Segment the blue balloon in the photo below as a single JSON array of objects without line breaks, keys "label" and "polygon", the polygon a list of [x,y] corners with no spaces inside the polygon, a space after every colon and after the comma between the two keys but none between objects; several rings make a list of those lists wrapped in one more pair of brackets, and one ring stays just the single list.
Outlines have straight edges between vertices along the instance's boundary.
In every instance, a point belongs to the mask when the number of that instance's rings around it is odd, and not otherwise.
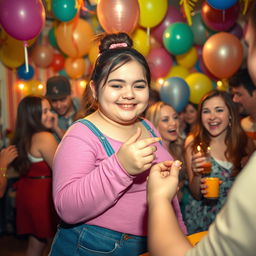
[{"label": "blue balloon", "polygon": [[17,71],[17,75],[19,79],[28,80],[30,80],[34,75],[34,68],[30,65],[28,65],[28,72],[26,72],[26,65],[24,64],[18,68]]},{"label": "blue balloon", "polygon": [[207,0],[208,4],[214,8],[216,9],[223,10],[227,9],[231,7],[237,3],[239,1],[237,0]]},{"label": "blue balloon", "polygon": [[190,90],[188,85],[185,80],[179,77],[171,77],[166,80],[165,81],[159,92],[161,100],[166,103],[172,106],[177,112],[181,112],[187,104],[189,101],[190,94]]}]

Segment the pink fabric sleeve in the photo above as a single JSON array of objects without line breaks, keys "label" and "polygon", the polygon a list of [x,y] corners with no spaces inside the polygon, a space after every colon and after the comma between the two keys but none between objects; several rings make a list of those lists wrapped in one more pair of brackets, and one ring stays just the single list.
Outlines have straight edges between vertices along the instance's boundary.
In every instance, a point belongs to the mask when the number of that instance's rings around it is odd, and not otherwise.
[{"label": "pink fabric sleeve", "polygon": [[[72,126],[68,133],[62,140],[55,154],[53,166],[53,194],[56,211],[63,220],[68,223],[75,223],[84,222],[98,216],[116,203],[133,181],[133,177],[129,175],[122,169],[117,160],[115,155],[106,158],[104,149],[96,136],[84,126],[79,124]],[[85,139],[89,137],[91,139]]]}]

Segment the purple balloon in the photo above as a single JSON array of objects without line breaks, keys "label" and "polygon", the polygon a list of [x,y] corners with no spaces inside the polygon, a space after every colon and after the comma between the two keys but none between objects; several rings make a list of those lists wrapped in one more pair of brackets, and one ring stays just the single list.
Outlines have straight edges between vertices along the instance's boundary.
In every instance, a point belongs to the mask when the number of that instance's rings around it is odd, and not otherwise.
[{"label": "purple balloon", "polygon": [[39,0],[0,0],[0,22],[5,31],[10,35],[16,39],[24,41],[29,40],[37,36],[43,28],[45,20],[45,11],[42,2]]},{"label": "purple balloon", "polygon": [[151,30],[152,35],[160,42],[162,42],[163,33],[167,27],[176,22],[186,22],[186,21],[179,9],[173,6],[169,5],[165,18],[162,20],[160,24],[155,27]]},{"label": "purple balloon", "polygon": [[242,26],[238,23],[236,23],[228,32],[234,35],[239,39],[242,39],[243,35],[243,30]]}]

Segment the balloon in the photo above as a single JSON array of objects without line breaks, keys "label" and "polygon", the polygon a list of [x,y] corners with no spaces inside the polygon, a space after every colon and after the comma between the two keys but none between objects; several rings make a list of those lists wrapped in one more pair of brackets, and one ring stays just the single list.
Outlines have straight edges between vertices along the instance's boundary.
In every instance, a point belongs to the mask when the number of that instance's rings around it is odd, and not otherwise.
[{"label": "balloon", "polygon": [[64,56],[58,53],[54,53],[53,55],[53,59],[50,65],[51,68],[56,72],[57,72],[63,69],[64,67],[65,60]]},{"label": "balloon", "polygon": [[205,25],[201,17],[201,15],[202,14],[198,13],[193,16],[192,17],[192,24],[191,29],[193,33],[194,43],[197,45],[203,45],[208,38],[213,34],[214,34],[214,32],[208,29]]},{"label": "balloon", "polygon": [[17,74],[20,79],[26,80],[30,80],[34,75],[34,70],[32,66],[30,65],[29,64],[29,69],[27,73],[26,70],[26,66],[25,64],[21,66],[17,69]]},{"label": "balloon", "polygon": [[39,0],[27,1],[29,0],[2,0],[0,3],[0,23],[7,33],[16,39],[24,41],[31,39],[37,36],[43,28],[45,20],[45,11],[42,2]]},{"label": "balloon", "polygon": [[195,104],[198,104],[203,96],[208,92],[212,90],[213,88],[211,80],[205,75],[201,73],[193,73],[189,75],[185,80],[189,86],[190,90],[190,96],[189,101]]},{"label": "balloon", "polygon": [[167,27],[176,22],[185,22],[185,19],[179,9],[174,6],[170,5],[169,4],[167,11],[167,12],[164,18],[161,22],[161,23],[156,26],[152,28],[151,33],[159,42],[162,42],[163,38],[163,33]]},{"label": "balloon", "polygon": [[41,96],[43,95],[43,87],[41,82],[37,80],[30,80],[28,81],[27,82],[26,91],[26,95],[30,95],[31,94]]},{"label": "balloon", "polygon": [[69,78],[68,74],[66,73],[65,69],[63,69],[59,71],[59,75],[61,75]]},{"label": "balloon", "polygon": [[176,55],[176,59],[177,63],[178,64],[185,67],[189,69],[193,67],[196,63],[198,59],[197,51],[195,47],[192,47],[189,51],[185,53],[180,55]]},{"label": "balloon", "polygon": [[51,47],[44,45],[36,45],[32,50],[32,52],[31,57],[34,63],[37,67],[46,68],[50,65],[53,59],[53,51]]},{"label": "balloon", "polygon": [[[24,54],[24,43],[21,41],[15,39],[2,30],[0,32],[1,33],[0,40],[2,43],[0,53],[0,59],[5,66],[11,68],[16,68],[20,66],[24,63],[25,59]],[[36,38],[35,38],[28,41],[28,46],[30,46],[35,42]]]},{"label": "balloon", "polygon": [[139,25],[143,27],[150,28],[154,27],[160,23],[166,15],[168,6],[168,1],[166,0],[138,0],[140,9],[139,21]]},{"label": "balloon", "polygon": [[99,0],[97,7],[97,16],[100,23],[104,30],[108,33],[127,32],[125,33],[131,34],[135,29],[138,23],[140,14],[139,5],[137,0]]},{"label": "balloon", "polygon": [[85,70],[86,67],[85,62],[83,58],[75,58],[77,59],[71,58],[70,57],[65,60],[65,70],[69,77],[74,78],[74,79],[79,78],[84,74]]},{"label": "balloon", "polygon": [[61,23],[57,28],[56,33],[56,37],[58,45],[62,51],[66,54],[71,57],[80,57],[88,53],[93,41],[93,31],[89,23],[86,21],[82,19],[78,19],[78,20],[65,23],[65,22]]},{"label": "balloon", "polygon": [[209,5],[205,1],[202,5],[202,9],[201,14],[202,14],[202,18],[207,27],[213,30],[218,31],[225,31],[231,28],[236,22],[239,16],[240,8],[239,3],[226,10],[219,10],[215,9]]},{"label": "balloon", "polygon": [[238,39],[242,39],[243,35],[243,29],[239,23],[236,23],[228,32],[236,36]]},{"label": "balloon", "polygon": [[66,22],[72,20],[76,15],[78,11],[76,0],[55,0],[53,1],[52,2],[52,11],[55,17],[56,18],[61,21]]},{"label": "balloon", "polygon": [[148,37],[147,33],[142,29],[136,29],[131,36],[131,37],[133,41],[133,48],[140,52],[142,55],[147,56],[149,52],[150,48],[150,39]]},{"label": "balloon", "polygon": [[215,76],[221,79],[223,78],[227,78],[231,76],[238,70],[242,63],[243,57],[243,48],[241,43],[239,39],[235,36],[229,33],[223,32],[219,32],[209,38],[206,42],[203,48],[203,60],[206,66],[211,73]]},{"label": "balloon", "polygon": [[212,6],[212,7],[216,9],[220,9],[222,10],[227,9],[231,7],[236,4],[237,1],[238,3],[238,0],[207,0],[208,4]]},{"label": "balloon", "polygon": [[189,100],[190,91],[188,85],[182,78],[176,77],[172,77],[168,79],[167,79],[161,87],[159,92],[161,100],[166,103],[170,105],[178,112],[182,111],[183,109],[187,104]]},{"label": "balloon", "polygon": [[149,65],[151,72],[152,78],[155,79],[160,78],[166,76],[171,67],[173,63],[173,61],[169,53],[163,48],[154,48],[153,50],[152,48],[147,57],[147,61]]},{"label": "balloon", "polygon": [[193,41],[193,34],[191,29],[187,24],[179,22],[178,22],[171,25],[164,31],[163,38],[163,42],[166,49],[173,54],[176,55],[182,54],[186,52],[192,47]]},{"label": "balloon", "polygon": [[151,49],[156,48],[161,48],[162,46],[162,44],[155,38],[153,37],[155,36],[150,35],[150,47]]},{"label": "balloon", "polygon": [[201,57],[199,61],[199,66],[201,70],[200,72],[205,74],[206,75],[210,78],[216,81],[216,80],[220,79],[219,78],[213,75],[206,66],[202,57]]},{"label": "balloon", "polygon": [[178,77],[184,79],[189,75],[189,71],[188,69],[184,67],[179,65],[174,65],[176,66],[172,66],[172,68],[171,68],[166,76],[166,78],[174,77]]},{"label": "balloon", "polygon": [[59,48],[57,43],[56,36],[56,28],[52,27],[48,32],[48,40],[52,47],[56,48],[57,49]]},{"label": "balloon", "polygon": [[99,54],[99,45],[97,44],[93,44],[90,48],[88,56],[89,60],[92,65],[94,65]]}]

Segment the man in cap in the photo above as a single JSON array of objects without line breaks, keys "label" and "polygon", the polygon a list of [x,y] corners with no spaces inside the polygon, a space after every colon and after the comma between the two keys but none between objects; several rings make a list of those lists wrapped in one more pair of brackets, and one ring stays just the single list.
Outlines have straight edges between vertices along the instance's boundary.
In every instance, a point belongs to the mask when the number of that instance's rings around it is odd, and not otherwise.
[{"label": "man in cap", "polygon": [[68,79],[64,76],[53,76],[48,79],[46,85],[46,97],[50,102],[53,112],[57,115],[55,120],[56,124],[54,130],[55,134],[60,141],[65,132],[72,123],[74,116],[78,110],[79,106],[79,102],[77,98],[72,98],[71,93],[71,85]]}]

